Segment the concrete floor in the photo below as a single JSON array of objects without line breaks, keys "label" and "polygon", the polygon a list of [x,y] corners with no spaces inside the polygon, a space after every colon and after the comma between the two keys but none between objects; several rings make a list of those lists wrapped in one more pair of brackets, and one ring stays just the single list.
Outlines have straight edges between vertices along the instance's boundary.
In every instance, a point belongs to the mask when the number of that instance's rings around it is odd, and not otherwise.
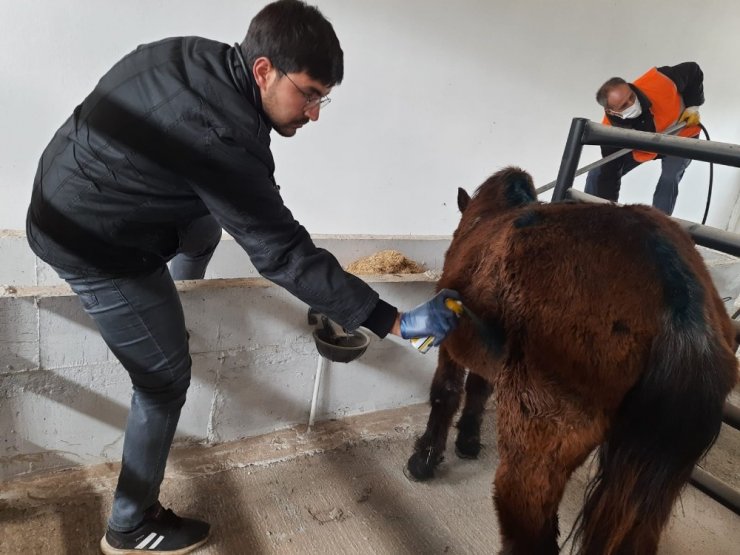
[{"label": "concrete floor", "polygon": [[[436,481],[428,484],[409,483],[401,472],[416,435],[424,428],[428,407],[417,406],[320,424],[315,430],[292,429],[211,448],[187,447],[174,450],[160,499],[180,513],[204,516],[214,524],[210,542],[198,552],[202,555],[319,553],[328,554],[495,553],[500,545],[490,494],[492,475],[497,462],[491,417],[484,430],[485,448],[479,461],[458,460],[451,449]],[[101,536],[117,473],[116,464],[50,474],[0,484],[0,554],[94,554]],[[691,487],[686,488],[663,537],[659,553],[666,555],[697,553],[719,555],[740,553],[740,517]],[[740,432],[726,429],[704,467],[739,490]],[[571,482],[561,506],[561,528],[566,536],[581,500],[587,468],[581,469]]]}]

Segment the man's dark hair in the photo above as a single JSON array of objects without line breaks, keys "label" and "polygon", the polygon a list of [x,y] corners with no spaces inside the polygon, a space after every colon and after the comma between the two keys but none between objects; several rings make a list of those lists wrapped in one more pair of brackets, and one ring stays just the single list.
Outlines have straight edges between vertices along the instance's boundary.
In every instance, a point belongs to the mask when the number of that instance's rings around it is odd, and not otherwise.
[{"label": "man's dark hair", "polygon": [[598,104],[605,108],[608,106],[608,95],[617,85],[628,84],[623,78],[617,77],[612,77],[603,84],[598,90],[596,94],[596,100]]},{"label": "man's dark hair", "polygon": [[343,76],[343,53],[338,39],[331,24],[317,8],[299,0],[279,0],[264,7],[252,20],[245,38],[240,45],[248,66],[252,67],[256,59],[263,56],[269,58],[273,65],[280,70],[287,73],[305,72],[314,79],[329,87],[341,83]]}]

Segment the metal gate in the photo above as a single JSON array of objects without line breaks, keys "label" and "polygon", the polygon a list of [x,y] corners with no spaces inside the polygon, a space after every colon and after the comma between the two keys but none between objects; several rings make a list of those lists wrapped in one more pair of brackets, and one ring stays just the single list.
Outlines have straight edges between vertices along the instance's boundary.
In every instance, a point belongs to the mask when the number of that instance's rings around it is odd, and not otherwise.
[{"label": "metal gate", "polygon": [[[552,197],[552,203],[568,199],[584,202],[610,202],[571,188],[584,145],[597,145],[641,150],[731,166],[740,168],[740,145],[711,141],[699,140],[668,135],[617,128],[593,122],[583,118],[573,118]],[[740,235],[676,218],[672,218],[692,236],[696,244],[735,256],[740,258]],[[740,515],[740,493],[724,482],[695,466],[690,483],[736,513]],[[740,408],[727,402],[723,412],[723,422],[736,430],[740,430]],[[736,329],[740,335],[740,321],[733,320]],[[591,164],[589,169],[602,164]],[[544,186],[538,193],[548,189]]]}]

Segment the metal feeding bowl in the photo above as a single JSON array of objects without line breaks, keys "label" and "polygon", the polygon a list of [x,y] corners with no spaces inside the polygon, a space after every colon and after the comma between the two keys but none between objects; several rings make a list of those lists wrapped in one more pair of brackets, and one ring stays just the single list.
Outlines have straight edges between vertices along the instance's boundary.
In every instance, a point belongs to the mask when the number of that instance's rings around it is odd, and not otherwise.
[{"label": "metal feeding bowl", "polygon": [[366,350],[370,342],[370,336],[359,330],[352,332],[346,332],[326,316],[310,309],[308,315],[308,320],[310,325],[320,325],[312,333],[318,351],[321,356],[331,361],[336,362],[348,363],[360,357]]},{"label": "metal feeding bowl", "polygon": [[370,342],[369,336],[359,330],[344,336],[328,336],[323,329],[318,329],[313,332],[313,337],[318,351],[320,355],[334,362],[339,362],[348,363],[360,357],[366,350]]}]

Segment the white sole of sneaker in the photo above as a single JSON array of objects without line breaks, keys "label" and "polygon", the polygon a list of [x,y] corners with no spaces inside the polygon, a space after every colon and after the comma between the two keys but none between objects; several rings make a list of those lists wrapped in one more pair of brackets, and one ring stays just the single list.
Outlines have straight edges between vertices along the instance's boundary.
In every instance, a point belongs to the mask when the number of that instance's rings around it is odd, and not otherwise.
[{"label": "white sole of sneaker", "polygon": [[100,542],[100,546],[101,550],[104,555],[140,555],[145,553],[153,555],[184,555],[192,552],[206,543],[210,536],[206,536],[202,541],[178,550],[168,550],[164,551],[160,550],[140,549],[120,549],[112,547],[107,541],[104,535]]}]

